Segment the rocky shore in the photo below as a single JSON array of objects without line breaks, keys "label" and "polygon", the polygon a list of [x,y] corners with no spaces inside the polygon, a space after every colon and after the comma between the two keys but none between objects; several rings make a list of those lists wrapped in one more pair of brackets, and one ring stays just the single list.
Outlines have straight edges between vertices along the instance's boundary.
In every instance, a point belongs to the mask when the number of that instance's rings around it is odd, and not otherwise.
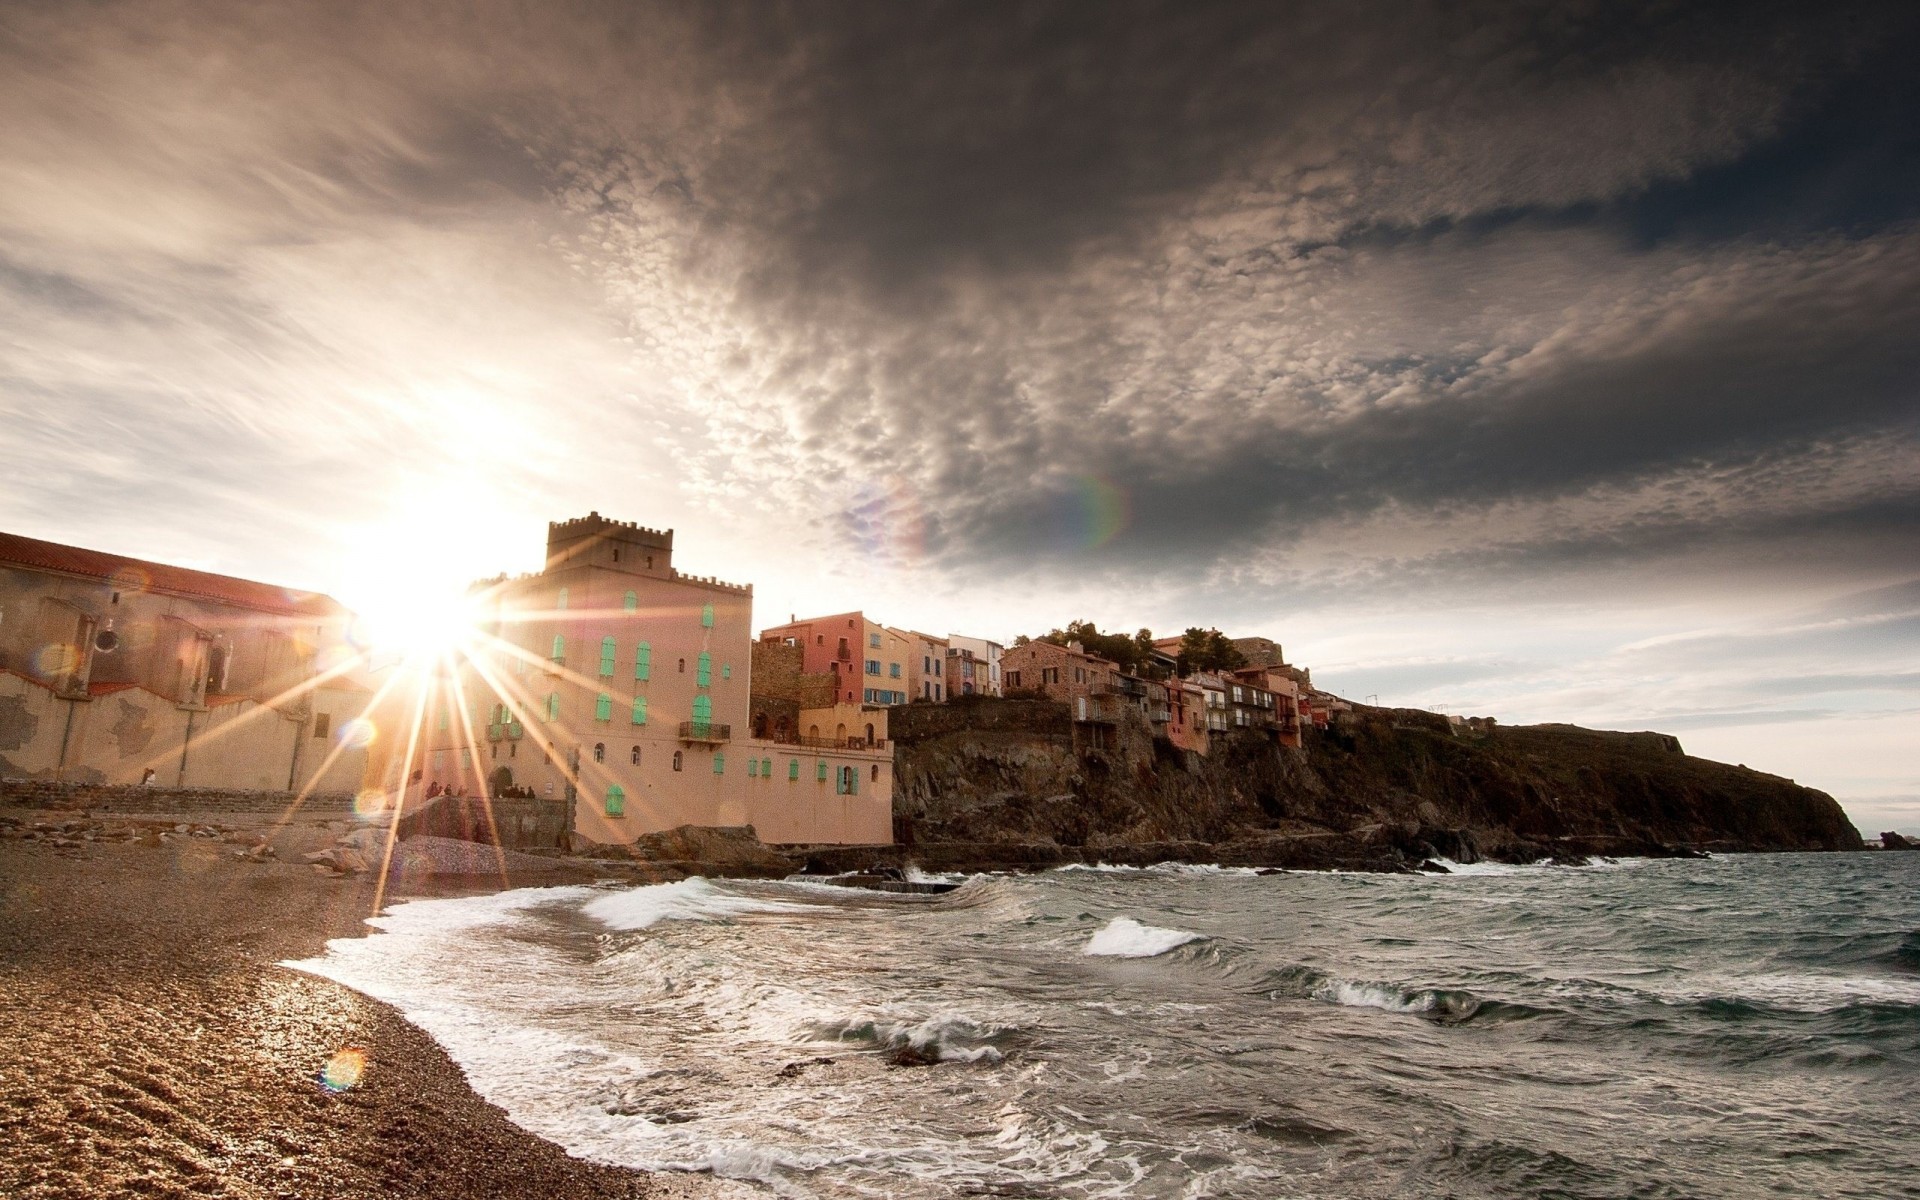
[{"label": "rocky shore", "polygon": [[[429,1038],[388,1008],[328,981],[274,965],[319,953],[328,938],[362,934],[374,901],[373,877],[317,870],[301,859],[339,836],[323,823],[295,824],[273,834],[274,855],[251,855],[275,814],[171,814],[164,820],[9,808],[0,832],[0,1011],[6,1014],[8,1052],[0,1063],[0,1196],[30,1198],[117,1196],[482,1197],[659,1197],[723,1195],[725,1186],[704,1177],[659,1177],[581,1161],[521,1130],[473,1093],[459,1070]],[[507,872],[395,874],[388,898],[584,880],[599,874],[573,863]],[[363,1053],[365,1069],[353,1086],[336,1091],[321,1084],[322,1069],[349,1047]]]}]

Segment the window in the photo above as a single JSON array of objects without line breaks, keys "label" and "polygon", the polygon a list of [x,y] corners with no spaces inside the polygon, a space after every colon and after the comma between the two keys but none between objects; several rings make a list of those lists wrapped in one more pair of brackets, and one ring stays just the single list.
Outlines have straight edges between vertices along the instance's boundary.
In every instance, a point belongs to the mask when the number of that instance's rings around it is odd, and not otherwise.
[{"label": "window", "polygon": [[1021,673],[1017,669],[1008,673],[1006,681],[1011,688],[1018,689],[1021,685]]},{"label": "window", "polygon": [[565,655],[565,635],[557,634],[553,636],[550,658],[554,663],[563,663]]},{"label": "window", "polygon": [[651,648],[649,642],[641,641],[636,647],[635,670],[635,679],[642,681],[650,679],[651,665]]},{"label": "window", "polygon": [[879,676],[881,673],[881,664],[879,660],[865,660],[865,673],[872,676]]},{"label": "window", "polygon": [[597,763],[601,763],[605,761],[605,743],[595,743],[593,750],[593,760]]},{"label": "window", "polygon": [[637,766],[641,764],[641,748],[638,744],[631,746],[630,759],[631,764]]},{"label": "window", "polygon": [[893,678],[901,678],[901,665],[897,662],[889,663],[889,675]]},{"label": "window", "polygon": [[683,752],[675,750],[672,757],[671,769],[676,772],[683,771]]},{"label": "window", "polygon": [[836,794],[853,795],[858,794],[858,776],[857,769],[851,766],[842,766],[837,773],[836,784]]},{"label": "window", "polygon": [[731,679],[731,669],[730,664],[723,664],[721,669],[722,679]]},{"label": "window", "polygon": [[703,695],[694,697],[692,708],[692,718],[697,723],[710,723],[712,712],[712,702],[710,697]]},{"label": "window", "polygon": [[937,677],[943,677],[943,663],[937,660],[933,664],[933,674]]},{"label": "window", "polygon": [[326,739],[330,733],[330,713],[315,713],[313,720],[313,737],[317,739]]},{"label": "window", "polygon": [[636,592],[632,590],[625,591],[623,602],[623,611],[630,613],[637,611],[638,605],[638,597]]},{"label": "window", "polygon": [[716,752],[713,757],[713,773],[717,775],[724,775],[725,761],[725,754],[720,752]]},{"label": "window", "polygon": [[710,628],[714,626],[714,608],[713,604],[709,603],[702,606],[701,623],[703,627]]},{"label": "window", "polygon": [[747,773],[749,778],[756,778],[758,775],[758,760],[754,758],[750,757],[747,766]]},{"label": "window", "polygon": [[648,698],[644,696],[635,696],[632,702],[631,711],[631,724],[636,725],[647,725]]},{"label": "window", "polygon": [[563,587],[558,590],[555,609],[560,610],[566,610],[568,607],[569,591],[567,587]]},{"label": "window", "polygon": [[761,773],[763,777],[770,778],[772,777],[773,764],[770,758],[762,758],[761,763]]},{"label": "window", "polygon": [[623,815],[624,807],[624,791],[619,784],[608,785],[605,796],[605,809],[606,815],[616,817]]},{"label": "window", "polygon": [[878,633],[874,633],[870,635],[869,641],[872,648],[879,648],[882,644],[882,636]]},{"label": "window", "polygon": [[878,782],[880,775],[880,768],[878,764],[874,764],[871,768],[871,781]]},{"label": "window", "polygon": [[597,695],[595,706],[595,719],[601,721],[611,721],[611,697],[609,693],[602,692]]},{"label": "window", "polygon": [[863,702],[868,703],[875,703],[875,693],[874,689],[865,689],[863,695]]},{"label": "window", "polygon": [[546,718],[549,722],[559,720],[560,700],[557,693],[550,693],[546,701]]},{"label": "window", "polygon": [[443,704],[437,707],[436,728],[442,731],[449,729],[449,715],[447,707]]},{"label": "window", "polygon": [[706,687],[711,685],[712,671],[711,653],[703,651],[699,655],[697,660],[696,677],[697,686]]},{"label": "window", "polygon": [[686,661],[684,657],[677,659],[677,672],[683,674],[685,673],[686,667]]},{"label": "window", "polygon": [[932,661],[930,657],[923,655],[923,674],[930,674],[932,670]]},{"label": "window", "polygon": [[797,758],[790,759],[788,774],[789,781],[798,781],[800,773],[800,764]]},{"label": "window", "polygon": [[817,760],[816,779],[820,782],[825,782],[828,777],[828,763],[823,759]]},{"label": "window", "polygon": [[610,636],[602,638],[600,652],[599,675],[604,678],[611,678],[614,674],[617,651],[616,639]]}]

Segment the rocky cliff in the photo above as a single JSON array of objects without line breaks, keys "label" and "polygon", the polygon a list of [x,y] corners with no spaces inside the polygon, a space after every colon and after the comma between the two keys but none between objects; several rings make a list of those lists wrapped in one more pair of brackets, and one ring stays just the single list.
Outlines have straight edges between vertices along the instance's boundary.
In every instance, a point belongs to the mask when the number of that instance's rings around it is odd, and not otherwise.
[{"label": "rocky cliff", "polygon": [[911,857],[930,867],[1014,865],[1083,860],[1126,862],[1177,859],[1254,865],[1405,869],[1429,859],[1524,861],[1718,850],[1834,850],[1863,848],[1860,836],[1831,797],[1778,777],[1685,755],[1672,737],[1553,726],[1498,728],[1458,737],[1443,718],[1418,710],[1361,709],[1338,728],[1312,733],[1297,752],[1254,734],[1229,734],[1204,758],[1156,741],[1143,723],[1116,727],[1075,726],[1060,705],[991,701],[895,715],[897,824]]}]

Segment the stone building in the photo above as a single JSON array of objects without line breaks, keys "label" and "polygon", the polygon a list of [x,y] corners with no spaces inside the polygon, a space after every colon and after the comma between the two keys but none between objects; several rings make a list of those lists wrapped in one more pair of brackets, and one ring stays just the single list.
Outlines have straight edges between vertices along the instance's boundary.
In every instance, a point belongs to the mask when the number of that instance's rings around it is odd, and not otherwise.
[{"label": "stone building", "polygon": [[1090,720],[1104,702],[1098,698],[1116,695],[1121,675],[1120,668],[1110,660],[1087,653],[1080,642],[1072,642],[1064,646],[1039,639],[1007,649],[1002,658],[1002,679],[1006,689],[1039,693],[1070,706],[1076,721]]},{"label": "stone building", "polygon": [[[591,515],[549,526],[545,571],[487,585],[480,594],[484,633],[461,662],[448,666],[420,723],[422,750],[406,777],[410,797],[432,787],[520,789],[574,800],[573,831],[578,840],[611,845],[682,825],[752,826],[767,843],[883,844],[891,840],[892,761],[885,743],[803,744],[753,730],[751,587],[683,574],[673,567],[673,533]],[[796,726],[806,715],[796,702],[790,715]]]},{"label": "stone building", "polygon": [[324,595],[8,534],[0,534],[0,774],[16,777],[179,787],[350,792],[358,788],[366,763],[366,730],[359,722],[370,694],[347,636],[352,614]]},{"label": "stone building", "polygon": [[852,704],[906,704],[911,698],[909,668],[911,649],[908,637],[900,631],[890,630],[857,611],[801,620],[792,618],[787,624],[762,630],[759,640],[788,643],[803,650],[805,672],[832,674],[838,681],[838,702]]}]

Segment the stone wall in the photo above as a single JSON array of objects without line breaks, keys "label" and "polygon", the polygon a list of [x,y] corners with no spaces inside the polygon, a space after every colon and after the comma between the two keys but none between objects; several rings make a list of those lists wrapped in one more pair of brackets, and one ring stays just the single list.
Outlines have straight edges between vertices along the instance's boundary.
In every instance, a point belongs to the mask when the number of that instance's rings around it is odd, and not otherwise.
[{"label": "stone wall", "polygon": [[800,708],[828,707],[836,703],[837,679],[829,673],[805,673],[803,648],[779,642],[754,642],[751,648],[751,689],[754,696],[790,701]]},{"label": "stone wall", "polygon": [[913,704],[891,708],[888,715],[890,736],[896,742],[912,742],[964,731],[993,731],[1021,733],[1068,735],[1071,730],[1070,710],[1065,703],[1048,700],[1005,699],[983,696],[962,696],[943,704]]},{"label": "stone wall", "polygon": [[398,836],[402,838],[418,835],[441,837],[488,844],[498,844],[507,849],[569,849],[572,824],[572,801],[535,798],[493,798],[485,803],[478,797],[442,797],[430,801],[401,819]]},{"label": "stone wall", "polygon": [[[43,809],[112,811],[146,813],[204,812],[268,812],[284,810],[292,804],[296,794],[280,790],[142,787],[137,785],[110,785],[11,778],[0,778],[0,804]],[[300,812],[305,815],[351,815],[354,811],[354,793],[337,792],[308,795],[301,803]]]}]

